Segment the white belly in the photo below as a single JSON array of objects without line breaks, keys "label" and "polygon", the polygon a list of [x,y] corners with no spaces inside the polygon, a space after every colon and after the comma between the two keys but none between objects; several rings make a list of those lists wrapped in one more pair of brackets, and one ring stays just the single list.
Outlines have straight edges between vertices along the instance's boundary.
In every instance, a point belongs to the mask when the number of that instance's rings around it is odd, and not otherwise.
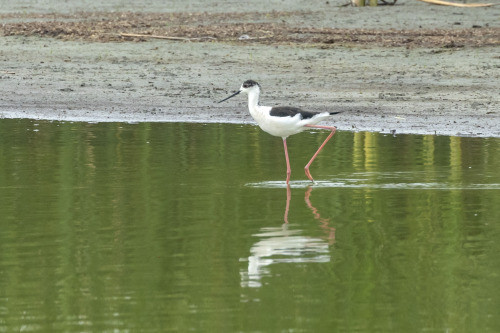
[{"label": "white belly", "polygon": [[296,115],[295,117],[273,117],[269,116],[263,121],[258,122],[259,126],[266,132],[274,136],[285,137],[302,132],[306,129],[301,123],[304,122],[300,119],[300,115]]},{"label": "white belly", "polygon": [[259,106],[254,110],[250,109],[250,113],[262,130],[274,136],[285,138],[291,135],[299,133],[307,129],[306,125],[314,125],[318,123],[329,116],[329,113],[325,112],[317,115],[312,118],[302,119],[299,113],[293,117],[280,117],[270,116],[271,107]]}]

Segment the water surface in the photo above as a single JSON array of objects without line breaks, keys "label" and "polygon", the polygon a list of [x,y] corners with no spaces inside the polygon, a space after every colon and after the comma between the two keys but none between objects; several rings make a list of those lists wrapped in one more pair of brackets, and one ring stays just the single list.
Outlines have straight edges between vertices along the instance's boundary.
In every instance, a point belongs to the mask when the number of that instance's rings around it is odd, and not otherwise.
[{"label": "water surface", "polygon": [[281,141],[249,125],[160,123],[70,123],[2,119],[0,129],[0,332],[187,332],[500,332],[500,294],[498,286],[500,271],[500,173],[500,139],[491,139],[337,132],[310,169],[318,183],[310,187],[302,168],[327,134],[315,132],[302,133],[288,139],[293,173],[290,189],[285,186],[285,164]]}]

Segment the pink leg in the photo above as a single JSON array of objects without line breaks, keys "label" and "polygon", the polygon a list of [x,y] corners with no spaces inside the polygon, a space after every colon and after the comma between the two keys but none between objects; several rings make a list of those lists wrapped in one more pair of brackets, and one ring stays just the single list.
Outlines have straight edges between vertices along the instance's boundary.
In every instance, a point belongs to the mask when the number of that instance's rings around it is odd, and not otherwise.
[{"label": "pink leg", "polygon": [[287,147],[286,138],[283,138],[283,142],[284,146],[285,155],[287,167],[287,173],[286,184],[290,184],[289,183],[291,173],[291,169],[289,159]]},{"label": "pink leg", "polygon": [[329,135],[318,149],[304,168],[306,176],[313,182],[314,182],[314,180],[309,170],[309,168],[312,163],[315,159],[319,153],[336,132],[336,127],[332,126],[327,126],[309,125],[305,125],[305,126],[313,128],[326,129],[331,130],[331,133]]}]

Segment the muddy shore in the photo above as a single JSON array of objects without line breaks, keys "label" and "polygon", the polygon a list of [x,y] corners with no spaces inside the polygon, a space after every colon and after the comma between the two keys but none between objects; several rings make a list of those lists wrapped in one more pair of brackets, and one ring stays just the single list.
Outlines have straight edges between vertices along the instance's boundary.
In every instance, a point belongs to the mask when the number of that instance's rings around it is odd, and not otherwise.
[{"label": "muddy shore", "polygon": [[[237,89],[243,80],[251,78],[260,82],[263,87],[262,105],[295,105],[311,111],[338,110],[345,111],[330,122],[342,130],[492,137],[500,137],[500,113],[498,88],[500,80],[500,7],[468,9],[435,6],[415,1],[400,1],[397,5],[374,8],[339,7],[341,2],[324,2],[313,9],[297,1],[283,1],[270,7],[264,2],[253,2],[254,8],[241,9],[236,1],[223,7],[214,2],[201,4],[194,1],[180,3],[166,10],[159,1],[150,1],[147,9],[131,2],[114,8],[112,1],[102,5],[90,1],[83,5],[68,0],[64,6],[51,8],[45,0],[45,6],[25,8],[15,4],[0,9],[0,117],[45,119],[75,121],[180,121],[252,123],[244,98],[233,99],[221,104],[214,103]],[[124,37],[123,33],[180,37],[184,40],[155,39],[146,37]],[[251,38],[239,39],[243,34]]]}]

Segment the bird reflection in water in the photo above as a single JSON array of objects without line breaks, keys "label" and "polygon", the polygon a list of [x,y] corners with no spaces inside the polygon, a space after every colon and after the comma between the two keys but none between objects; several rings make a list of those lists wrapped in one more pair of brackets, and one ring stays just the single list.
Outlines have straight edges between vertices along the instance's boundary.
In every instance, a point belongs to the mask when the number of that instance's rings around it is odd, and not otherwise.
[{"label": "bird reflection in water", "polygon": [[335,228],[331,227],[329,218],[322,218],[317,208],[313,206],[310,199],[313,188],[309,186],[305,193],[304,200],[307,206],[311,211],[315,219],[319,222],[319,226],[325,234],[325,237],[318,238],[302,235],[302,230],[294,230],[290,228],[288,217],[291,199],[291,187],[287,184],[287,194],[284,218],[284,224],[280,227],[269,227],[261,228],[261,232],[253,235],[261,239],[254,244],[250,250],[251,254],[248,258],[241,258],[240,261],[248,261],[248,269],[240,271],[241,279],[241,285],[244,287],[262,287],[261,279],[265,276],[270,276],[270,265],[278,263],[326,263],[331,261],[329,248],[335,241]]}]

